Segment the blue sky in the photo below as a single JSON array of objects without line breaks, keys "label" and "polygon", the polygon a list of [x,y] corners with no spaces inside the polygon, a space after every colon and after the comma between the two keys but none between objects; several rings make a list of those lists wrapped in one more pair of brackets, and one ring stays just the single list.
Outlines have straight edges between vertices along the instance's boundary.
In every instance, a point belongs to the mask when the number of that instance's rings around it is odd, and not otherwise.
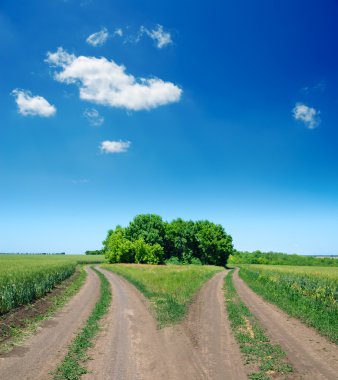
[{"label": "blue sky", "polygon": [[304,254],[338,254],[338,129],[338,51],[336,42],[338,33],[338,3],[334,1],[232,1],[198,2],[185,0],[166,2],[144,1],[72,0],[17,1],[3,0],[0,5],[0,48],[2,52],[0,76],[0,252],[56,252],[79,253],[100,247],[108,229],[118,224],[126,225],[137,213],[157,213],[167,220],[179,217],[190,219],[208,219],[222,224],[233,237],[236,248],[246,250],[270,250]]}]

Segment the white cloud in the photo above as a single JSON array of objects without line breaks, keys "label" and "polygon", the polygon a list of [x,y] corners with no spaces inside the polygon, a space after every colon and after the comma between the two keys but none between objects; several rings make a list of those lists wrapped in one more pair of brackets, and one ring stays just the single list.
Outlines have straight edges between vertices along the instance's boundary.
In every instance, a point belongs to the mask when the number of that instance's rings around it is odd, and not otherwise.
[{"label": "white cloud", "polygon": [[114,107],[137,111],[138,110],[155,108],[162,105],[179,101],[182,93],[181,89],[172,83],[156,78],[144,79],[146,78],[136,78],[132,75],[125,72],[126,68],[122,65],[118,65],[112,60],[110,61],[103,57],[99,58],[93,57],[81,56],[77,57],[59,48],[56,53],[48,52],[46,62],[54,66],[58,66],[62,68],[61,72],[56,72],[54,77],[57,81],[69,84],[77,84],[79,87],[81,99],[98,104]]},{"label": "white cloud", "polygon": [[171,34],[168,32],[164,31],[163,26],[158,24],[155,29],[150,30],[146,28],[142,25],[140,29],[141,34],[145,33],[146,34],[152,39],[155,41],[157,47],[160,49],[170,44],[172,44]]},{"label": "white cloud", "polygon": [[116,35],[120,37],[124,36],[122,35],[124,34],[122,29],[120,28],[116,29],[115,29],[114,33],[114,37]]},{"label": "white cloud", "polygon": [[18,111],[21,115],[28,116],[33,116],[50,117],[56,115],[56,110],[55,106],[51,105],[46,99],[40,96],[33,96],[30,91],[18,89],[12,90],[12,95],[14,96],[18,107]]},{"label": "white cloud", "polygon": [[320,123],[321,122],[319,114],[320,114],[320,111],[318,111],[314,108],[308,106],[302,103],[297,103],[292,112],[295,120],[303,122],[308,129],[313,129],[317,127]]},{"label": "white cloud", "polygon": [[96,109],[92,108],[90,109],[86,109],[83,114],[86,119],[90,122],[90,124],[96,127],[97,127],[101,126],[104,122],[104,117],[100,115],[100,114]]},{"label": "white cloud", "polygon": [[50,64],[50,66],[55,67],[62,67],[64,68],[70,65],[75,61],[77,57],[73,54],[70,54],[61,48],[59,47],[55,53],[49,52],[47,54],[47,59],[44,61]]},{"label": "white cloud", "polygon": [[127,152],[127,151],[131,145],[131,142],[129,141],[110,141],[109,140],[101,142],[100,146],[101,152],[106,153],[120,153]]},{"label": "white cloud", "polygon": [[87,43],[95,47],[100,46],[102,46],[107,40],[109,38],[109,34],[107,29],[105,28],[104,27],[101,31],[91,34],[86,40]]}]

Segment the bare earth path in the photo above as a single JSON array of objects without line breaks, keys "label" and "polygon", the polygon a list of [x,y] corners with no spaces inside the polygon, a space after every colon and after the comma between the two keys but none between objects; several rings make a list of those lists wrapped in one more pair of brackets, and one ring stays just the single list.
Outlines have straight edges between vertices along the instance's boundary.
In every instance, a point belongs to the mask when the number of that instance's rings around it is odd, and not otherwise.
[{"label": "bare earth path", "polygon": [[66,306],[51,319],[43,323],[38,332],[27,340],[23,346],[16,348],[9,353],[0,357],[0,379],[7,380],[43,380],[53,378],[49,375],[49,371],[54,370],[67,352],[67,348],[77,331],[86,321],[99,296],[100,288],[99,278],[91,269],[87,269],[88,275],[85,284]]},{"label": "bare earth path", "polygon": [[289,316],[273,305],[265,301],[250,289],[238,275],[238,270],[236,270],[233,277],[235,286],[239,295],[252,312],[261,322],[267,333],[273,340],[281,345],[287,354],[290,361],[297,370],[301,374],[303,379],[320,380],[320,379],[337,380],[338,376],[338,347],[321,336],[314,330],[306,326],[299,321]]},{"label": "bare earth path", "polygon": [[90,354],[93,360],[88,363],[90,372],[84,379],[111,380],[151,380],[166,379],[170,380],[227,379],[240,380],[246,378],[239,351],[230,333],[230,328],[227,323],[224,306],[223,281],[226,272],[219,273],[205,284],[199,292],[186,320],[180,325],[157,330],[155,321],[149,310],[149,306],[145,298],[135,287],[119,276],[105,270],[101,270],[107,277],[112,285],[113,301],[110,311],[104,322],[104,327],[97,340]]}]

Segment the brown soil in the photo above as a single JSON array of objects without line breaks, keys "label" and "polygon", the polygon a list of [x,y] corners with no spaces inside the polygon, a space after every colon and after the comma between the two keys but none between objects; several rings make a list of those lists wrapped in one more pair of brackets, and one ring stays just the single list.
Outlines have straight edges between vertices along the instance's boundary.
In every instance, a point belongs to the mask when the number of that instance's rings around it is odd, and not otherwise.
[{"label": "brown soil", "polygon": [[324,379],[331,380],[337,380],[338,376],[338,347],[321,336],[313,329],[306,326],[296,319],[289,316],[273,305],[265,301],[250,289],[238,275],[238,270],[236,270],[233,278],[236,289],[239,295],[250,310],[260,321],[270,338],[275,342],[280,344],[288,356],[289,361],[300,375],[303,379],[316,380]]},{"label": "brown soil", "polygon": [[76,271],[76,273],[58,285],[43,297],[27,305],[22,306],[14,309],[7,313],[0,316],[0,358],[1,356],[1,345],[5,344],[11,341],[11,330],[14,328],[24,328],[28,326],[32,320],[34,320],[39,317],[44,316],[53,305],[55,298],[62,294],[67,288],[74,280],[75,276],[76,276],[80,273]]},{"label": "brown soil", "polygon": [[71,342],[79,328],[83,326],[96,302],[99,296],[100,288],[100,283],[97,275],[91,269],[87,269],[88,275],[85,284],[66,306],[51,319],[43,323],[36,334],[28,339],[23,346],[14,348],[11,352],[0,357],[0,379],[13,380],[44,380],[53,378],[49,372],[55,369],[67,352],[67,347]]},{"label": "brown soil", "polygon": [[229,325],[225,314],[224,297],[222,289],[225,272],[219,273],[205,284],[197,295],[186,320],[179,325],[158,330],[154,319],[149,311],[148,302],[138,290],[124,279],[108,271],[101,270],[107,277],[112,285],[113,301],[110,311],[103,324],[103,329],[90,353],[92,359],[89,363],[90,373],[84,376],[85,379],[105,379],[128,380],[148,379],[157,380],[163,378],[170,380],[227,379],[239,380],[247,378],[245,373],[238,348],[231,335]]}]

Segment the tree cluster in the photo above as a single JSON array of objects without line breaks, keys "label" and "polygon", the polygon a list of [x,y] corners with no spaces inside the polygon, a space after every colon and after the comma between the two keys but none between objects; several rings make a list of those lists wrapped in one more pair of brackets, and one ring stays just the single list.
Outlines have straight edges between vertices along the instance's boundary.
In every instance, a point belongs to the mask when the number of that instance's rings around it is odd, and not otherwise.
[{"label": "tree cluster", "polygon": [[246,252],[234,251],[229,258],[229,264],[255,264],[278,265],[308,266],[338,266],[338,260],[334,258],[318,258],[311,256],[303,256],[295,254],[288,254],[276,252],[262,252],[258,250],[253,252]]},{"label": "tree cluster", "polygon": [[186,221],[182,219],[176,219],[171,222],[164,221],[160,216],[153,214],[142,214],[136,216],[125,228],[118,226],[113,230],[109,230],[106,239],[103,243],[103,252],[110,263],[137,263],[160,264],[167,262],[188,264],[195,263],[225,266],[229,255],[233,252],[232,238],[224,230],[222,226],[206,220],[198,221]]},{"label": "tree cluster", "polygon": [[85,255],[102,255],[104,254],[102,250],[87,250],[86,252],[85,250]]}]

